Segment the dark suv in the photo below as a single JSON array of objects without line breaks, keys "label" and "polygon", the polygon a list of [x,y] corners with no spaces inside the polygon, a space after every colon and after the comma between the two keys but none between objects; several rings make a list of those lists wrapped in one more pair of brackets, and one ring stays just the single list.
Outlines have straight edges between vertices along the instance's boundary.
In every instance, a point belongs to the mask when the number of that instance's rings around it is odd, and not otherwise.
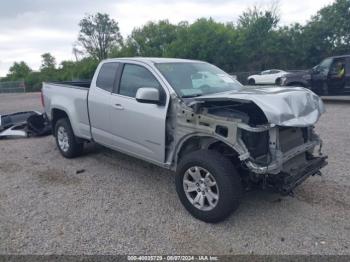
[{"label": "dark suv", "polygon": [[282,77],[280,82],[282,86],[300,86],[305,87],[310,89],[316,93],[324,95],[338,93],[336,94],[343,93],[348,88],[350,88],[350,55],[345,55],[341,56],[337,56],[331,57],[325,59],[319,64],[314,67],[310,70],[302,71],[295,73],[290,73]]}]

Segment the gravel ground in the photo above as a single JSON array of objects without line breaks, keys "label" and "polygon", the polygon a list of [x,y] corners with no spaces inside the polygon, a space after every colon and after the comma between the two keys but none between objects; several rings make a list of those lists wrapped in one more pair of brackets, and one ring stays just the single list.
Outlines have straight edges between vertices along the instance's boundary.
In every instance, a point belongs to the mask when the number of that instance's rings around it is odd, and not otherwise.
[{"label": "gravel ground", "polygon": [[[350,142],[349,138],[350,122],[350,104],[326,104],[327,112],[317,125],[317,129],[324,140],[324,152],[329,155],[329,165],[323,170],[324,176],[310,178],[295,191],[295,197],[281,197],[276,194],[258,190],[246,193],[239,210],[226,221],[215,225],[203,223],[191,217],[180,204],[175,191],[173,174],[147,163],[95,145],[90,145],[85,155],[76,159],[68,160],[61,157],[51,136],[42,138],[0,140],[0,254],[181,254],[350,254],[350,179],[349,175],[350,163]],[[40,109],[39,94],[19,94],[17,95],[0,95],[0,113],[31,109]]]}]

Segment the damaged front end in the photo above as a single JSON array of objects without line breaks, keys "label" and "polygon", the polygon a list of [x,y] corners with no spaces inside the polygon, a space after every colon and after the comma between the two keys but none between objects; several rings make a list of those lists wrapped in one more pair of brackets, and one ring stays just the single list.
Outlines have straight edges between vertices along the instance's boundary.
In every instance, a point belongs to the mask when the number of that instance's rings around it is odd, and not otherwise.
[{"label": "damaged front end", "polygon": [[260,90],[254,95],[252,90],[249,90],[250,94],[246,92],[243,99],[242,94],[222,94],[200,97],[186,101],[186,106],[180,106],[177,111],[176,135],[175,140],[179,142],[188,136],[201,134],[203,136],[208,135],[214,139],[207,139],[202,147],[210,148],[212,143],[219,140],[234,150],[242,168],[246,170],[244,180],[265,186],[271,186],[284,194],[290,194],[292,190],[310,176],[320,174],[320,169],[326,165],[327,156],[322,155],[322,141],[314,131],[313,125],[324,111],[322,101],[311,92],[305,90],[289,91],[284,90],[273,96]]},{"label": "damaged front end", "polygon": [[249,144],[248,140],[251,136],[262,141],[268,141],[264,146],[266,153],[261,150],[261,153],[256,154],[251,148],[247,149],[248,153],[240,157],[244,164],[250,171],[250,179],[254,181],[261,181],[264,186],[272,186],[279,190],[283,194],[290,194],[294,188],[299,185],[310,176],[320,174],[320,169],[326,165],[327,156],[324,156],[321,151],[322,147],[322,140],[315,134],[313,126],[309,127],[284,127],[276,126],[271,128],[266,132],[256,132],[248,131],[248,135],[242,137],[244,144]]}]

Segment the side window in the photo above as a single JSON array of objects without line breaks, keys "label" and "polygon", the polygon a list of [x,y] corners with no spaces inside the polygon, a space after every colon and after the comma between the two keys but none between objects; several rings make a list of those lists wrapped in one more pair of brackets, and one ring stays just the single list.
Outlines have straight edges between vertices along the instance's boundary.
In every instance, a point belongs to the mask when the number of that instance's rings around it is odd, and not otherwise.
[{"label": "side window", "polygon": [[346,60],[342,58],[338,59],[334,59],[334,60],[330,68],[330,74],[334,74],[339,75],[339,76],[344,75],[346,68]]},{"label": "side window", "polygon": [[160,89],[160,85],[159,83],[151,72],[142,66],[130,64],[125,64],[124,68],[120,82],[120,85],[119,94],[122,95],[130,97],[135,97],[136,95],[137,90],[142,87],[153,87],[159,89]]},{"label": "side window", "polygon": [[328,73],[328,72],[333,61],[333,59],[329,58],[328,58],[324,60],[319,64],[318,69],[319,67],[319,71],[322,71]]},{"label": "side window", "polygon": [[101,66],[98,77],[97,76],[96,86],[104,90],[111,92],[113,89],[115,79],[118,66],[119,66],[119,63],[112,62],[110,63],[105,63]]}]

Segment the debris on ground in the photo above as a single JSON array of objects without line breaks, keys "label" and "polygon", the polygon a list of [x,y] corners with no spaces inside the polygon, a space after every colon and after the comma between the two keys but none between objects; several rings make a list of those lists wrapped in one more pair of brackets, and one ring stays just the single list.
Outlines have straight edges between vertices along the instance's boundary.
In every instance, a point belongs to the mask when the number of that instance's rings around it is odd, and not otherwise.
[{"label": "debris on ground", "polygon": [[45,114],[40,113],[36,111],[25,111],[23,112],[18,112],[10,114],[4,115],[0,115],[0,138],[13,137],[25,137],[42,136],[51,134],[51,129],[52,131],[51,125],[47,118]]}]

